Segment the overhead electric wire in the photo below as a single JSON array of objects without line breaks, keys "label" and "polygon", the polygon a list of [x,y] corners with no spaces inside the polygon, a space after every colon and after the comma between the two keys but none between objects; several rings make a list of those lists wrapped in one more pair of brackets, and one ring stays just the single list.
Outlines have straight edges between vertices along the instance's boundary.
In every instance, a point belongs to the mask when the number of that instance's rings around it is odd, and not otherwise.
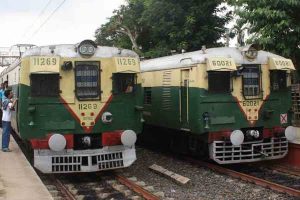
[{"label": "overhead electric wire", "polygon": [[49,20],[59,9],[66,1],[67,0],[63,0],[63,2],[58,5],[59,6],[55,8],[55,9],[46,19],[38,28],[31,36],[32,37],[36,35],[39,31]]},{"label": "overhead electric wire", "polygon": [[50,4],[51,2],[51,0],[48,1],[48,2],[41,11],[32,24],[29,26],[27,28],[24,32],[22,36],[23,37],[25,37],[27,33],[34,25],[42,15],[43,15]]}]

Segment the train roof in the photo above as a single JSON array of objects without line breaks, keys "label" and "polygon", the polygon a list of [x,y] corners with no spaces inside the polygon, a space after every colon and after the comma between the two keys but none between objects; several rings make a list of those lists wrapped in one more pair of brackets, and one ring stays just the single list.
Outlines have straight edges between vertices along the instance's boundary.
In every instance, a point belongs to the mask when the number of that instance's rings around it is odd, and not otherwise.
[{"label": "train roof", "polygon": [[[53,55],[57,56],[74,58],[78,57],[82,57],[76,49],[77,49],[77,45],[75,44],[62,44],[60,45],[51,45],[47,46],[35,47],[32,48],[27,50],[22,56],[22,57],[35,56],[53,56]],[[93,57],[103,58],[116,57],[116,56],[121,57],[138,57],[138,56],[134,51],[115,47],[99,46],[97,46],[95,53]]]},{"label": "train roof", "polygon": [[245,58],[243,54],[243,49],[232,47],[219,47],[217,48],[210,48],[203,51],[202,50],[191,52],[157,58],[153,59],[145,60],[141,62],[141,72],[159,70],[177,68],[183,68],[189,66],[198,64],[205,63],[208,58],[217,57],[222,57],[233,58],[236,64],[236,65],[247,64],[267,64],[269,57],[278,58],[284,58],[270,52],[262,51],[258,51],[258,54],[256,58],[250,61]]},{"label": "train roof", "polygon": [[[77,50],[78,44],[59,44],[59,45],[37,46],[31,48],[27,50],[23,53],[22,58],[28,57],[31,56],[57,56],[73,58],[82,57]],[[95,53],[93,57],[101,58],[120,57],[138,57],[138,54],[131,50],[118,48],[116,47],[101,46],[97,46]],[[2,75],[12,70],[20,64],[21,60],[17,59],[9,66],[0,73],[0,75]]]}]

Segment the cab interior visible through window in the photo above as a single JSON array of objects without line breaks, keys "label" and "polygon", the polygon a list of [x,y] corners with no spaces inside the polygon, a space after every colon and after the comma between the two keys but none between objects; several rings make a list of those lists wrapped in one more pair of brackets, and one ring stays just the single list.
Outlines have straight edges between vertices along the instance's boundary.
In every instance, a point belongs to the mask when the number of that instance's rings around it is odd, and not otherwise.
[{"label": "cab interior visible through window", "polygon": [[136,81],[136,74],[132,73],[114,73],[113,76],[113,93],[116,94],[132,93],[135,91]]},{"label": "cab interior visible through window", "polygon": [[230,92],[231,88],[230,72],[228,71],[209,71],[208,74],[208,87],[209,92],[218,93],[226,93]]},{"label": "cab interior visible through window", "polygon": [[271,88],[273,91],[282,90],[287,88],[287,75],[286,71],[282,70],[274,70],[270,71],[270,76]]},{"label": "cab interior visible through window", "polygon": [[31,95],[33,97],[57,97],[59,94],[59,74],[32,74],[30,75]]}]

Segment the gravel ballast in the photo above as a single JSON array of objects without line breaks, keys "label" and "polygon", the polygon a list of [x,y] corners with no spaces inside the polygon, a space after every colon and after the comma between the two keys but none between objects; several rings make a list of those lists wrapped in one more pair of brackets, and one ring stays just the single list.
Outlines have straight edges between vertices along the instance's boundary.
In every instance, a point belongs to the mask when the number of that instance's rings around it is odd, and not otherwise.
[{"label": "gravel ballast", "polygon": [[[300,199],[285,194],[274,191],[240,180],[232,178],[231,177],[214,172],[206,168],[200,167],[182,160],[156,152],[151,151],[143,148],[137,147],[137,161],[131,166],[128,168],[120,170],[130,176],[135,176],[140,181],[144,181],[149,186],[153,186],[155,190],[163,192],[166,199],[171,198],[178,200],[213,200],[217,199],[220,200],[225,199],[235,200],[247,199],[256,200],[266,199],[287,200]],[[156,164],[176,173],[191,179],[190,182],[185,185],[180,185],[168,178],[160,175],[149,169],[152,164]]]}]

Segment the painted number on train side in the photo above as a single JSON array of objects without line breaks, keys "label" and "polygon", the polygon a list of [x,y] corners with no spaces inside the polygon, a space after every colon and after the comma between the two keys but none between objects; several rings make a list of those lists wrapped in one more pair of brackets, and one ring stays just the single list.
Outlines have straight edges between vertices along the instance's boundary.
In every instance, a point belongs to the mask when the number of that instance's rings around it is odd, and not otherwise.
[{"label": "painted number on train side", "polygon": [[118,65],[127,66],[136,65],[136,60],[132,58],[117,58],[117,63]]},{"label": "painted number on train side", "polygon": [[259,106],[259,101],[257,100],[246,100],[248,101],[243,101],[242,104],[244,106]]},{"label": "painted number on train side", "polygon": [[57,63],[57,58],[53,58],[39,57],[34,57],[33,60],[33,65],[42,66],[52,65],[56,65]]},{"label": "painted number on train side", "polygon": [[79,110],[84,110],[97,109],[97,104],[79,104]]}]

